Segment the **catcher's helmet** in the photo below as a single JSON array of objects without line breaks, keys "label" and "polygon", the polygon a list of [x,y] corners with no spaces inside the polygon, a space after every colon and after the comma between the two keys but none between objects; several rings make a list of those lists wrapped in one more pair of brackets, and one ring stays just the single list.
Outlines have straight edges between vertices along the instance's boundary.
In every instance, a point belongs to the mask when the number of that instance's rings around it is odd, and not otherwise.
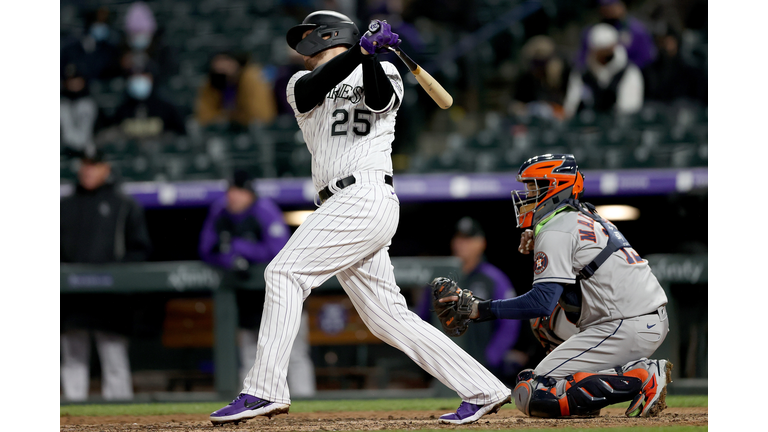
[{"label": "catcher's helmet", "polygon": [[[288,32],[286,38],[289,46],[300,54],[307,56],[312,56],[329,48],[342,45],[349,47],[355,46],[359,39],[359,30],[349,17],[337,12],[325,10],[321,10],[308,15],[301,24],[293,27]],[[303,34],[308,30],[315,30],[306,37],[302,39]],[[328,39],[323,38],[330,35]]]},{"label": "catcher's helmet", "polygon": [[548,154],[533,157],[524,162],[518,171],[517,180],[526,183],[526,190],[520,191],[512,191],[512,197],[514,205],[518,228],[526,228],[534,226],[550,213],[563,205],[571,198],[578,199],[584,190],[583,175],[579,172],[574,156],[570,154]]}]

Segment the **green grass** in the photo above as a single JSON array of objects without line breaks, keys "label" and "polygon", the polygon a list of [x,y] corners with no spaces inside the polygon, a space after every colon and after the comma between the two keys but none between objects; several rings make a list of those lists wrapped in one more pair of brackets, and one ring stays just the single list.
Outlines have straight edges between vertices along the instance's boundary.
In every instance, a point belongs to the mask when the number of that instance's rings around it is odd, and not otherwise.
[{"label": "green grass", "polygon": [[[444,410],[448,412],[456,409],[460,402],[459,398],[443,398],[439,399],[390,399],[384,400],[296,401],[291,406],[291,413],[355,411],[388,411],[411,410]],[[176,403],[73,405],[60,406],[60,416],[114,416],[129,415],[136,416],[182,414],[209,414],[225,405],[228,401],[215,403]],[[708,407],[708,396],[668,396],[666,402],[669,407]],[[513,405],[507,405],[502,409],[515,409]],[[681,431],[706,430],[680,428]],[[643,432],[642,429],[632,428],[632,432]],[[674,431],[679,429],[665,428],[665,432]],[[614,405],[618,407],[626,407],[627,403]],[[615,429],[616,432],[623,432],[625,429]],[[559,432],[565,432],[565,429],[558,429]]]},{"label": "green grass", "polygon": [[[662,427],[623,427],[611,428],[607,427],[593,428],[556,428],[536,429],[537,432],[594,432],[598,431],[609,432],[657,432],[661,429],[665,432],[700,432],[709,430],[707,426],[664,426]],[[410,432],[445,432],[446,429],[424,429]],[[512,432],[517,431],[514,429],[501,429],[496,432]],[[470,429],[464,429],[458,428],[453,431],[472,430],[477,430],[476,428]]]}]

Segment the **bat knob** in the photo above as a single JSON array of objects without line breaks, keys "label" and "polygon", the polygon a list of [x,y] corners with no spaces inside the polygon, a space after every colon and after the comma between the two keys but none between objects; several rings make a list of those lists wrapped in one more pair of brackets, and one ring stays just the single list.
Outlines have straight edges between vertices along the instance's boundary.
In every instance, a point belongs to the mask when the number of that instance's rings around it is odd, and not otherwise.
[{"label": "bat knob", "polygon": [[374,33],[380,30],[380,25],[378,21],[375,20],[370,22],[368,29],[371,33]]}]

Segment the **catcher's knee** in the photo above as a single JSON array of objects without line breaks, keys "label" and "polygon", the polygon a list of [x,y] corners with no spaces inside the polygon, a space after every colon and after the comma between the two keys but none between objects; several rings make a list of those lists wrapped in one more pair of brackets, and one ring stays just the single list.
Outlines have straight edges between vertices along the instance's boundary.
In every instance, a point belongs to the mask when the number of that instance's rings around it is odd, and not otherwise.
[{"label": "catcher's knee", "polygon": [[631,400],[642,388],[642,381],[636,377],[605,374],[577,373],[567,377],[560,390],[557,389],[557,380],[545,377],[536,377],[531,369],[520,372],[518,383],[513,393],[517,408],[528,416],[551,418],[573,416],[582,416],[597,415],[601,409],[609,405]]}]

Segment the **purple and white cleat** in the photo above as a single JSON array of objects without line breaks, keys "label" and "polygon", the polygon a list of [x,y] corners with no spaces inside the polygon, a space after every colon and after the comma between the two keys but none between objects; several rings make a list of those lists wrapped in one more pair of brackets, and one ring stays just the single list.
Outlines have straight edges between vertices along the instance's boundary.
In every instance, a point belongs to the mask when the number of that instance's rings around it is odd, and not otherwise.
[{"label": "purple and white cleat", "polygon": [[259,416],[266,416],[271,418],[275,415],[284,413],[288,413],[290,405],[270,402],[242,392],[236,399],[226,406],[212,413],[209,418],[213,425],[218,425],[228,423],[238,423]]},{"label": "purple and white cleat", "polygon": [[459,424],[465,424],[474,422],[478,420],[486,414],[494,413],[498,412],[503,405],[511,402],[511,396],[507,396],[506,398],[498,402],[492,403],[485,405],[476,405],[463,401],[455,413],[449,413],[441,416],[438,420],[442,423]]}]

